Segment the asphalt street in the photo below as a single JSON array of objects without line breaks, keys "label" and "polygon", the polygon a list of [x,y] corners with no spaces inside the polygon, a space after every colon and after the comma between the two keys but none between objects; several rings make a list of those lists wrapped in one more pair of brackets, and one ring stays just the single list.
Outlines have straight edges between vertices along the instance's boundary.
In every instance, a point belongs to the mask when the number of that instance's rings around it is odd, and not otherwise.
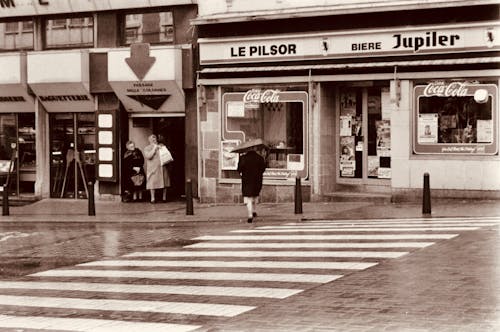
[{"label": "asphalt street", "polygon": [[445,217],[428,219],[423,218],[336,220],[327,219],[263,221],[253,224],[240,222],[119,224],[113,223],[8,223],[0,226],[0,331],[214,331],[500,331],[500,217]]}]

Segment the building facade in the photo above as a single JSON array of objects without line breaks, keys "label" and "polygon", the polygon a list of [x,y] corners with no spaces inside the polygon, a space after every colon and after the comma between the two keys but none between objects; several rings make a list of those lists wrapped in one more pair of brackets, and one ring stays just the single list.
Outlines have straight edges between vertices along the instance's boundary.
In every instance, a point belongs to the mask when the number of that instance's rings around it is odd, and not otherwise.
[{"label": "building facade", "polygon": [[199,189],[202,202],[241,202],[239,175],[236,170],[239,155],[231,153],[232,146],[260,137],[271,145],[261,199],[268,202],[292,201],[296,176],[302,178],[304,200],[329,200],[348,196],[361,199],[378,196],[396,201],[420,199],[424,173],[429,173],[433,197],[500,198],[500,158],[498,154],[499,107],[498,102],[500,30],[498,1],[433,0],[429,1],[252,1],[234,0],[199,3],[199,16],[191,22],[198,30],[201,68],[198,78],[199,158]]},{"label": "building facade", "polygon": [[12,195],[40,198],[86,198],[88,194],[88,181],[96,181],[96,195],[102,199],[116,199],[123,195],[121,169],[125,143],[131,139],[141,151],[148,143],[148,135],[155,134],[170,148],[175,160],[171,170],[172,184],[169,197],[179,197],[184,194],[184,178],[191,178],[197,184],[197,142],[196,95],[194,71],[196,64],[196,36],[189,23],[197,14],[197,2],[188,0],[90,1],[53,0],[36,1],[26,0],[1,1],[0,14],[0,172],[11,171],[10,191]]}]

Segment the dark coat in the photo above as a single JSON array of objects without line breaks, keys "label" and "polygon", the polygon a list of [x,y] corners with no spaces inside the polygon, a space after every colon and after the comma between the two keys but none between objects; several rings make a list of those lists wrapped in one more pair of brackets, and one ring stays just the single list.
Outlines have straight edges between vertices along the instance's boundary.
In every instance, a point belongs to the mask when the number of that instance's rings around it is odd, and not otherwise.
[{"label": "dark coat", "polygon": [[144,168],[143,169],[144,161],[144,157],[141,151],[137,147],[133,151],[127,150],[124,155],[123,170],[124,187],[125,191],[131,192],[135,190],[140,190],[145,188],[145,182],[140,186],[135,186],[130,177],[138,173],[132,167],[140,167],[139,173],[145,175]]},{"label": "dark coat", "polygon": [[242,180],[242,195],[245,197],[255,197],[259,196],[262,187],[263,175],[266,167],[264,158],[255,152],[255,151],[251,151],[240,157],[238,165],[238,172],[240,173]]}]

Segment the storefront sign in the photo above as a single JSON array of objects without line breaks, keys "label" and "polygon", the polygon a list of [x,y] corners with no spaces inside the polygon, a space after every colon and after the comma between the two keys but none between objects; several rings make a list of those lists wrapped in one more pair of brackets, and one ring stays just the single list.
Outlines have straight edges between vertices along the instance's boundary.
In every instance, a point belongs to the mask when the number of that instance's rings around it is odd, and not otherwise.
[{"label": "storefront sign", "polygon": [[182,87],[182,65],[181,50],[173,47],[166,47],[150,49],[148,44],[133,44],[130,49],[121,49],[108,51],[108,79],[113,90],[128,112],[173,112],[177,113],[185,111],[185,102]]},{"label": "storefront sign", "polygon": [[2,68],[2,73],[0,76],[0,113],[9,113],[34,112],[35,110],[34,98],[28,94],[26,75],[26,54],[2,54],[0,57],[0,68]]},{"label": "storefront sign", "polygon": [[366,56],[426,54],[473,51],[487,51],[500,49],[500,26],[498,22],[487,22],[455,25],[408,28],[372,30],[347,32],[335,32],[324,34],[283,35],[241,38],[200,39],[200,56],[201,64],[209,64],[226,63],[299,60],[352,57],[357,56]]},{"label": "storefront sign", "polygon": [[496,85],[461,81],[434,81],[424,85],[415,86],[415,111],[413,131],[415,154],[475,154],[492,155],[498,153],[498,103],[497,99],[498,89]]}]

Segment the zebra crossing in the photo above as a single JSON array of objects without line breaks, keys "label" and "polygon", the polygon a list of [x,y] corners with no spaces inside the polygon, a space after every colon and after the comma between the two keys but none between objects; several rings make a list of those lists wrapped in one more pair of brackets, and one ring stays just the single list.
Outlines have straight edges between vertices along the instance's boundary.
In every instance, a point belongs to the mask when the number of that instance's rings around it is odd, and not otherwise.
[{"label": "zebra crossing", "polygon": [[21,280],[0,280],[0,328],[78,331],[180,331],[193,331],[215,320],[233,317],[249,312],[263,305],[295,296],[315,286],[335,281],[349,274],[368,269],[388,260],[401,258],[417,250],[424,249],[438,242],[456,238],[462,233],[500,225],[500,218],[442,218],[424,219],[411,219],[345,220],[319,220],[258,226],[253,225],[218,235],[204,235],[194,238],[196,243],[173,249],[134,252],[115,258],[83,263],[73,266],[34,273]]}]

